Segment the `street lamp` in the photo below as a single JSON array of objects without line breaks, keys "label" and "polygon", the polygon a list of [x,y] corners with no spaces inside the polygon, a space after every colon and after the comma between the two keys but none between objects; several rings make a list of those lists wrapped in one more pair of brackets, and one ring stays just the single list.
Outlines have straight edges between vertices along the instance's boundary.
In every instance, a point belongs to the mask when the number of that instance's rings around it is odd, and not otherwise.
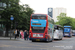
[{"label": "street lamp", "polygon": [[12,14],[10,18],[11,22],[11,28],[10,39],[11,41],[11,37],[12,29],[12,22],[14,19],[13,15]]}]

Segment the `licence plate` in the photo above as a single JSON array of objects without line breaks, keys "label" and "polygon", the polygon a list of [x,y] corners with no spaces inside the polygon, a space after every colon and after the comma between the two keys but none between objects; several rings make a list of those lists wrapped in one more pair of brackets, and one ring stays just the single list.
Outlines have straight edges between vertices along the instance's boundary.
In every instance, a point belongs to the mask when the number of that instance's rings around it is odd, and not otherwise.
[{"label": "licence plate", "polygon": [[64,35],[68,35],[70,34],[66,34]]},{"label": "licence plate", "polygon": [[36,39],[36,41],[40,41],[40,39]]}]

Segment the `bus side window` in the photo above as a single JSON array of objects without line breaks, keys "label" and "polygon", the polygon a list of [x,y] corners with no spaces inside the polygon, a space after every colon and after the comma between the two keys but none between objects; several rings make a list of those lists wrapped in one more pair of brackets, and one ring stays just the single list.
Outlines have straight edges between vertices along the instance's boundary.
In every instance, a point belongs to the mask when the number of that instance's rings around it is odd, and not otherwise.
[{"label": "bus side window", "polygon": [[61,28],[58,29],[61,30]]},{"label": "bus side window", "polygon": [[48,28],[48,34],[50,34],[50,28]]},{"label": "bus side window", "polygon": [[52,29],[50,29],[50,33],[52,33]]},{"label": "bus side window", "polygon": [[63,29],[59,28],[60,31]]}]

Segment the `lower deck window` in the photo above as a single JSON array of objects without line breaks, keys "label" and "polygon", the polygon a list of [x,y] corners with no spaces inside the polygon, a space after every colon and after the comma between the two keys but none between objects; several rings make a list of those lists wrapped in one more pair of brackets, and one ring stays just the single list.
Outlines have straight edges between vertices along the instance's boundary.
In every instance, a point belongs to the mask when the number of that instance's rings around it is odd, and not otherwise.
[{"label": "lower deck window", "polygon": [[35,33],[44,33],[45,29],[45,27],[32,27],[32,32]]}]

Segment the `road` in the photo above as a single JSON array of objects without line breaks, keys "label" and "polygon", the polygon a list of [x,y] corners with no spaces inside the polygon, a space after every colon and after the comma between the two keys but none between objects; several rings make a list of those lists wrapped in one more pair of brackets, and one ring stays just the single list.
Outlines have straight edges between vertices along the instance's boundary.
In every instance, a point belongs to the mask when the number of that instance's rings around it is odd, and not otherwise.
[{"label": "road", "polygon": [[55,40],[52,42],[47,43],[45,42],[32,42],[28,40],[29,41],[21,41],[7,40],[0,40],[0,50],[75,50],[75,37],[71,37],[73,38],[63,38],[63,40]]}]

